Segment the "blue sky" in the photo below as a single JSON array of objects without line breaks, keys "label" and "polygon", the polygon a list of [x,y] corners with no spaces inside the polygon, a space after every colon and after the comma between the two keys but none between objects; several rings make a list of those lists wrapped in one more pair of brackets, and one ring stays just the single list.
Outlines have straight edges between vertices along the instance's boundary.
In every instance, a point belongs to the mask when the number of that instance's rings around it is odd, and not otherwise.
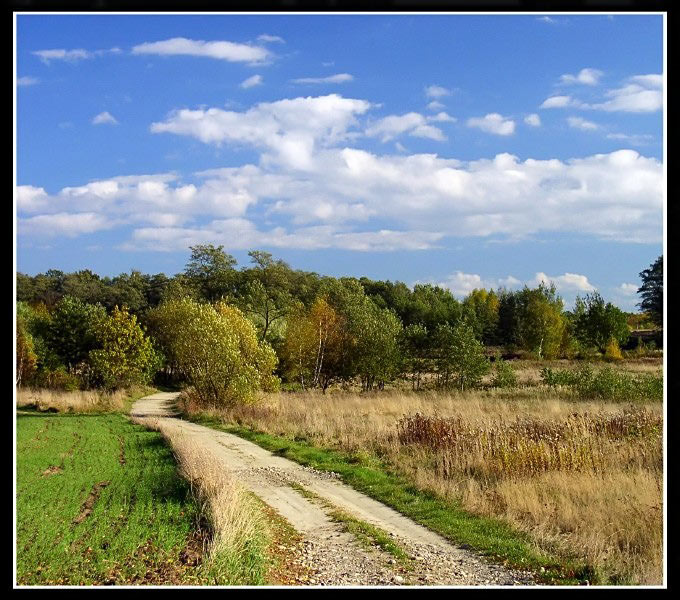
[{"label": "blue sky", "polygon": [[662,254],[664,192],[663,161],[663,18],[659,15],[25,15],[16,16],[16,168],[17,270],[33,274],[53,268],[69,271],[88,268],[107,276],[136,269],[173,274],[183,269],[193,243],[221,244],[245,266],[249,249],[266,249],[298,268],[336,276],[348,275],[445,285],[461,298],[475,287],[519,287],[552,280],[568,304],[577,295],[596,290],[626,310],[635,309],[640,272]]}]

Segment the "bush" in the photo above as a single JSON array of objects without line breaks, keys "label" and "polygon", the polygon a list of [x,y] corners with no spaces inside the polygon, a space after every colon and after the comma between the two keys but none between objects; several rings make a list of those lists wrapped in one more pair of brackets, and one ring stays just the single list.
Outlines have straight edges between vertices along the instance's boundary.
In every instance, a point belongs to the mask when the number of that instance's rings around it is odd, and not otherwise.
[{"label": "bush", "polygon": [[126,307],[120,309],[116,306],[111,314],[97,321],[93,327],[93,333],[99,347],[89,352],[90,374],[94,383],[109,389],[116,389],[137,384],[145,384],[150,382],[155,372],[160,366],[160,358],[155,351],[151,342],[137,322],[136,316],[130,315]]},{"label": "bush", "polygon": [[494,376],[491,384],[495,387],[503,388],[516,387],[517,385],[517,377],[514,369],[510,364],[499,357],[497,357],[494,366]]},{"label": "bush", "polygon": [[258,390],[274,391],[278,389],[279,379],[273,375],[277,362],[276,354],[267,342],[258,342],[255,326],[236,308],[220,302],[216,305],[200,304],[189,298],[171,300],[150,312],[149,319],[154,332],[163,345],[163,351],[186,377],[194,388],[196,396],[204,406],[227,406],[253,400]]},{"label": "bush", "polygon": [[660,372],[655,375],[646,374],[636,375],[618,372],[608,367],[595,372],[588,364],[573,370],[554,370],[547,367],[541,370],[541,378],[545,384],[552,387],[563,386],[571,388],[579,399],[597,399],[619,401],[641,401],[646,400],[659,401],[663,400],[663,374]]},{"label": "bush", "polygon": [[615,339],[611,339],[605,348],[605,352],[604,356],[606,360],[610,361],[621,360],[623,357],[618,343]]}]

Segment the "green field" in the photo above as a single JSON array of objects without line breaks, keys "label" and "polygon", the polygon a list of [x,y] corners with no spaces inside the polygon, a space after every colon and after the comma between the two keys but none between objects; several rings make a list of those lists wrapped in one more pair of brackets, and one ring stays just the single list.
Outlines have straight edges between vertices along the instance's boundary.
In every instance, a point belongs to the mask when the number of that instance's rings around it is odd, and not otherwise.
[{"label": "green field", "polygon": [[45,414],[25,412],[17,414],[17,522],[17,585],[119,584],[188,584],[196,581],[196,562],[200,561],[202,542],[195,534],[199,511],[186,482],[179,477],[173,455],[159,434],[132,424],[119,414],[95,415]]}]

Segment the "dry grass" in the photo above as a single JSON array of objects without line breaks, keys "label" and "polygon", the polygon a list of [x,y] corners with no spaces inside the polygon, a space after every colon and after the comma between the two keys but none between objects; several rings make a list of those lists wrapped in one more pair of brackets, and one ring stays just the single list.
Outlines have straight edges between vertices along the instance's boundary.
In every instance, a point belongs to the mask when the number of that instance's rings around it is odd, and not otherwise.
[{"label": "dry grass", "polygon": [[263,514],[247,491],[224,470],[211,452],[197,444],[192,438],[179,430],[177,422],[173,419],[133,418],[135,422],[160,432],[172,447],[182,475],[190,484],[210,528],[209,546],[203,550],[207,558],[202,562],[203,575],[217,585],[248,585],[264,583],[268,562],[266,551],[268,543],[268,527]]},{"label": "dry grass", "polygon": [[[592,561],[611,582],[624,580],[644,584],[660,584],[662,576],[662,494],[661,403],[647,403],[643,409],[601,401],[570,402],[543,386],[506,390],[477,391],[463,394],[391,392],[371,394],[342,393],[270,394],[256,404],[238,407],[214,416],[272,434],[289,436],[349,452],[374,453],[405,475],[419,487],[462,502],[466,508],[480,514],[500,517],[529,532],[539,546],[567,554],[575,552]],[[399,428],[400,419],[419,413],[425,422],[447,424],[450,435],[460,443],[434,438],[425,444],[404,436],[404,420]],[[190,412],[199,408],[189,405]]]},{"label": "dry grass", "polygon": [[64,391],[45,389],[17,388],[16,393],[16,408],[32,408],[41,411],[81,413],[108,412],[124,412],[128,406],[130,398],[141,395],[147,390],[143,388],[138,388],[108,392],[95,390],[79,391]]}]

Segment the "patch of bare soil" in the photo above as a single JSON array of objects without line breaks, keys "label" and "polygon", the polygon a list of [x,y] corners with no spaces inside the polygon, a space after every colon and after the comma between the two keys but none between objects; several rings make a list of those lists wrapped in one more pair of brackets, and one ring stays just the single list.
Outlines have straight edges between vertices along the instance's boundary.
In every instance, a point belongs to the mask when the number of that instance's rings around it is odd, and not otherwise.
[{"label": "patch of bare soil", "polygon": [[53,466],[49,466],[46,470],[42,472],[42,477],[46,477],[54,475],[59,474],[63,471],[63,467],[57,466],[51,465]]},{"label": "patch of bare soil", "polygon": [[101,489],[109,485],[111,481],[103,481],[94,485],[90,493],[81,508],[79,515],[73,519],[72,524],[75,525],[82,523],[92,512],[95,504],[99,497]]}]

